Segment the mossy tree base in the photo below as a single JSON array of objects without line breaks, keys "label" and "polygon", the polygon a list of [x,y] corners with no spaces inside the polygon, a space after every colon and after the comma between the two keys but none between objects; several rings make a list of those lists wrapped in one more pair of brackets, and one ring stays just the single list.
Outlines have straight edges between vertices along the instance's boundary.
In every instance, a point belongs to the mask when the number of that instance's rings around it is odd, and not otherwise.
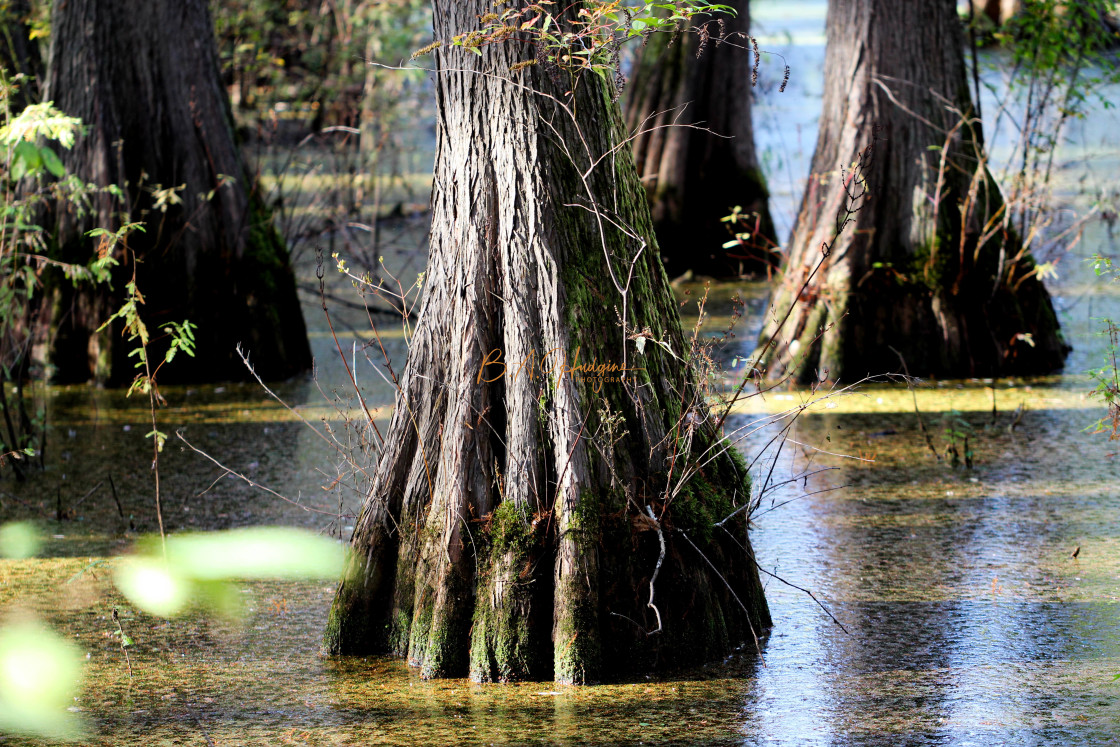
[{"label": "mossy tree base", "polygon": [[59,275],[48,279],[43,318],[49,322],[46,356],[57,381],[128,382],[135,373],[130,345],[122,339],[120,325],[99,334],[95,331],[120,305],[135,268],[138,289],[148,299],[141,313],[155,336],[163,325],[188,319],[197,326],[197,358],[181,357],[159,374],[162,381],[206,381],[250,378],[234,347],[240,343],[251,356],[259,375],[280,379],[310,368],[311,355],[288,254],[242,161],[234,137],[232,116],[220,77],[212,24],[205,0],[56,0],[53,7],[49,82],[46,97],[67,114],[81,118],[89,130],[60,156],[70,173],[101,188],[117,185],[124,193],[121,200],[104,191],[93,195],[88,211],[63,202],[44,220],[55,240],[54,255],[65,262],[87,264],[102,248],[85,234],[96,227],[115,231],[128,221],[142,223],[116,251],[119,263],[111,287],[76,288]]},{"label": "mossy tree base", "polygon": [[[704,413],[691,372],[680,360],[685,351],[678,313],[653,241],[648,207],[628,150],[590,176],[594,199],[607,195],[616,222],[634,227],[636,239],[608,225],[602,234],[593,212],[571,205],[587,195],[577,175],[621,138],[621,117],[602,79],[588,74],[575,86],[574,118],[536,90],[561,95],[546,71],[530,67],[510,81],[500,79],[527,51],[514,45],[493,44],[480,57],[452,48],[439,50],[439,131],[433,199],[433,229],[423,305],[372,488],[352,537],[354,557],[332,605],[325,646],[333,654],[389,653],[405,657],[427,677],[469,676],[478,681],[546,679],[583,684],[659,666],[718,658],[770,624],[743,523],[714,533],[710,518],[749,494],[748,478],[730,456],[722,453],[702,468],[705,491],[693,487],[669,497],[670,464],[679,476],[717,436],[701,415],[690,438],[681,437],[688,412]],[[435,4],[436,37],[446,39],[470,27],[492,6],[487,0]],[[663,631],[655,636],[656,614],[648,607],[649,583],[661,551],[656,526],[666,538],[666,556],[656,586]],[[579,364],[615,365],[634,370],[602,377],[571,370]],[[650,343],[641,356],[630,334],[644,329],[675,352]],[[721,580],[679,533],[685,530],[727,581]],[[632,277],[624,302],[609,276]],[[568,154],[558,143],[584,143],[591,151]],[[643,519],[649,505],[661,522]]]},{"label": "mossy tree base", "polygon": [[[830,0],[825,91],[820,129],[810,176],[780,283],[775,291],[760,340],[758,366],[771,380],[787,376],[800,381],[852,379],[902,370],[901,355],[911,375],[944,377],[1042,374],[1060,369],[1067,351],[1049,295],[1008,224],[1006,205],[985,165],[982,129],[974,119],[965,71],[963,34],[952,0],[906,3],[883,0]],[[850,218],[837,236],[836,226]]]}]

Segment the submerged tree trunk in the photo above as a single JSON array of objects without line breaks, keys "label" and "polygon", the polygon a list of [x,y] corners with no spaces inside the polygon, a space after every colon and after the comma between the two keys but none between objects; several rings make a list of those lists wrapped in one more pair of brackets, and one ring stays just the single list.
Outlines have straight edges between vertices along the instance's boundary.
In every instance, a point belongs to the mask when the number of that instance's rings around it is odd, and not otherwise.
[{"label": "submerged tree trunk", "polygon": [[[701,32],[682,34],[677,40],[667,34],[652,35],[639,53],[627,93],[626,122],[628,131],[641,133],[633,143],[638,172],[648,192],[662,257],[671,276],[689,270],[706,275],[727,276],[756,271],[777,264],[777,243],[768,205],[768,190],[756,156],[751,113],[753,56],[750,51],[748,0],[732,0],[737,16],[721,15],[722,24],[708,20]],[[734,227],[734,232],[752,234],[739,246],[723,248],[734,237],[722,220],[738,205],[747,221]]]},{"label": "submerged tree trunk", "polygon": [[[554,81],[542,64],[511,74],[510,66],[535,54],[521,44],[482,45],[480,57],[446,46],[437,55],[438,136],[430,255],[423,305],[372,488],[352,536],[354,557],[332,605],[325,643],[336,654],[388,652],[406,657],[426,677],[469,676],[478,681],[550,678],[584,684],[623,672],[719,657],[770,623],[742,516],[717,529],[712,525],[748,499],[749,483],[744,466],[716,436],[683,355],[685,350],[677,309],[655,249],[649,213],[628,148],[591,170],[587,192],[579,176],[622,135],[621,116],[604,81],[594,73],[581,77],[569,102],[574,118],[547,96],[562,96],[572,81]],[[491,3],[436,1],[435,37],[442,40],[473,28]],[[712,457],[682,489],[674,487],[710,446]],[[621,373],[586,368],[612,365],[636,370]],[[602,222],[588,208],[591,198],[600,203]],[[649,607],[651,578],[656,574],[654,609]],[[632,226],[634,238],[621,233],[618,225]],[[614,282],[629,286],[623,297]]]},{"label": "submerged tree trunk", "polygon": [[[964,62],[964,43],[954,1],[831,0],[829,8],[825,93],[818,140],[782,283],[776,289],[763,334],[759,366],[771,379],[790,374],[802,380],[852,378],[899,370],[901,353],[913,375],[968,376],[1045,373],[1060,367],[1067,351],[1049,296],[1009,223],[1006,206],[985,165],[981,124],[974,120]],[[851,222],[836,236],[837,216],[843,216],[852,207]]]},{"label": "submerged tree trunk", "polygon": [[[250,352],[260,375],[276,379],[310,367],[310,351],[287,252],[245,168],[235,144],[230,110],[220,79],[210,17],[205,0],[55,0],[48,95],[67,114],[80,117],[89,129],[72,150],[61,152],[68,171],[101,187],[118,184],[125,192],[121,200],[104,191],[93,196],[92,210],[82,214],[70,204],[59,205],[55,217],[59,259],[85,264],[99,247],[84,233],[99,226],[113,231],[128,221],[143,221],[144,232],[133,232],[126,243],[135,255],[138,288],[148,301],[143,310],[149,328],[186,318],[198,325],[198,358],[181,357],[161,377],[185,380],[245,379],[247,372],[233,350],[239,342]],[[94,331],[116,310],[132,272],[132,257],[124,252],[112,289],[79,290],[58,277],[47,300],[53,317],[48,348],[56,379],[122,381],[133,373],[127,345],[116,329],[99,334]]]}]

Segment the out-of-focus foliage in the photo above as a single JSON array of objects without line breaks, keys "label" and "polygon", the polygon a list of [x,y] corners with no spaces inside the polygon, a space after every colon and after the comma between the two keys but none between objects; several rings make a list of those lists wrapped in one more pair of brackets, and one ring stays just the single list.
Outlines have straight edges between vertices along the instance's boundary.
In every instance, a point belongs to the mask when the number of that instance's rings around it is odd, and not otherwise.
[{"label": "out-of-focus foliage", "polygon": [[41,542],[39,532],[31,522],[13,522],[0,526],[0,557],[12,559],[25,559],[35,556],[40,548]]},{"label": "out-of-focus foliage", "polygon": [[74,645],[37,621],[21,621],[0,628],[0,733],[11,732],[38,736],[56,740],[77,739],[82,736],[82,724],[78,717],[67,710],[82,678],[81,655]]},{"label": "out-of-focus foliage", "polygon": [[[190,604],[207,604],[221,612],[235,614],[240,610],[240,591],[228,582],[233,579],[338,579],[345,564],[346,550],[340,542],[299,529],[258,527],[218,532],[179,535],[167,538],[165,559],[158,536],[141,542],[138,554],[117,562],[113,577],[120,592],[141,611],[165,617],[179,614]],[[0,628],[0,733],[26,734],[53,740],[80,739],[83,733],[82,723],[70,710],[82,676],[81,654],[74,645],[34,619],[6,620]],[[0,527],[0,556],[25,558],[37,551],[38,533],[27,523],[11,523]],[[132,645],[132,639],[120,629],[124,647]]]},{"label": "out-of-focus foliage", "polygon": [[27,16],[18,13],[17,9],[11,0],[0,0],[0,23],[7,29],[9,24],[17,22],[24,22],[28,24],[29,35],[32,40],[41,39],[45,44],[50,34],[50,0],[30,0]]},{"label": "out-of-focus foliage", "polygon": [[[54,108],[51,102],[30,105],[16,117],[0,128],[0,143],[7,147],[17,147],[25,142],[34,143],[40,138],[57,141],[62,147],[69,149],[74,145],[76,135],[81,126],[80,120],[66,115]],[[48,166],[48,170],[56,176],[62,176],[61,164],[58,170]],[[57,160],[57,155],[52,153]]]},{"label": "out-of-focus foliage", "polygon": [[[1120,440],[1120,365],[1117,360],[1120,349],[1120,326],[1112,319],[1106,318],[1098,321],[1105,327],[1101,334],[1107,336],[1108,340],[1104,365],[1098,368],[1090,369],[1089,375],[1095,385],[1089,396],[1103,401],[1108,412],[1090,427],[1093,433],[1108,433],[1111,440]],[[1120,269],[1110,258],[1095,254],[1091,260],[1095,274],[1114,283],[1120,282]]]},{"label": "out-of-focus foliage", "polygon": [[312,4],[301,0],[215,0],[211,6],[220,53],[223,77],[230,88],[235,105],[243,109],[253,108],[262,119],[295,117],[311,123],[314,128],[326,125],[358,126],[364,92],[376,95],[376,85],[367,91],[367,62],[396,65],[425,43],[430,34],[430,9],[423,0],[324,0]]},{"label": "out-of-focus foliage", "polygon": [[237,609],[237,593],[227,582],[232,579],[338,579],[345,562],[345,547],[338,541],[297,529],[277,527],[257,527],[217,532],[168,536],[165,562],[158,537],[141,544],[141,553],[122,562],[115,571],[115,584],[128,600],[145,612],[166,617],[181,613],[192,600],[210,604],[222,612],[235,613]]}]

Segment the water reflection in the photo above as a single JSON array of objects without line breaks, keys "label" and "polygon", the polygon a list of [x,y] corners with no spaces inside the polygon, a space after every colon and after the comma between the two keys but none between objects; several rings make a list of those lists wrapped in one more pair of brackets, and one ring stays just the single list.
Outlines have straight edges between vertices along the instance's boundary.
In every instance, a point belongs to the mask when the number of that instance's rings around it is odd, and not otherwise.
[{"label": "water reflection", "polygon": [[[767,648],[767,667],[759,672],[758,700],[747,703],[749,731],[758,744],[882,744],[897,739],[909,744],[988,744],[1093,743],[1120,727],[1120,706],[1108,684],[1111,672],[1119,668],[1116,535],[1111,518],[1120,507],[1107,442],[1077,432],[1087,413],[1079,409],[1029,411],[1013,433],[1006,430],[1012,414],[1005,411],[989,429],[990,412],[959,413],[976,426],[976,469],[951,468],[928,453],[905,391],[885,395],[897,414],[806,415],[791,433],[795,440],[833,452],[875,458],[874,464],[828,456],[809,448],[784,452],[773,472],[774,483],[823,464],[839,469],[777,488],[761,506],[788,504],[759,518],[754,542],[761,562],[790,581],[814,590],[851,634],[846,634],[801,593],[770,580],[767,589],[776,625]],[[947,401],[927,394],[919,397],[928,424],[936,422]],[[762,433],[747,447],[750,452],[770,434]],[[943,433],[933,429],[934,442],[944,443]],[[1077,545],[1083,546],[1077,560],[1068,556]],[[838,489],[798,498],[831,485]],[[1091,563],[1082,553],[1093,547]]]}]

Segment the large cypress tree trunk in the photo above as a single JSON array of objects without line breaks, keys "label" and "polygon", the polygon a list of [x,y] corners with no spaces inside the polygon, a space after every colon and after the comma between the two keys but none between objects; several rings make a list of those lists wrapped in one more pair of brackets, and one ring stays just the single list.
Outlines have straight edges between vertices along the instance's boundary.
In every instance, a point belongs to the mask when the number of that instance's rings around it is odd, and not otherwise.
[{"label": "large cypress tree trunk", "polygon": [[[81,118],[90,131],[62,155],[69,172],[100,186],[119,185],[125,192],[124,203],[106,192],[94,196],[92,210],[82,215],[71,205],[60,205],[55,215],[59,259],[86,263],[98,247],[84,232],[96,227],[115,229],[126,221],[144,221],[145,233],[133,232],[127,243],[136,257],[138,287],[148,300],[144,311],[149,328],[188,318],[198,326],[198,358],[176,360],[163,377],[194,380],[245,378],[246,372],[233,349],[240,341],[250,352],[259,373],[268,378],[283,377],[310,366],[310,352],[286,247],[279,238],[243,164],[234,139],[232,117],[220,79],[211,21],[205,0],[55,0],[47,97],[66,113]],[[58,380],[123,380],[133,374],[127,348],[117,329],[98,334],[94,332],[119,305],[126,280],[132,276],[131,256],[123,252],[113,290],[77,290],[59,277],[48,299],[53,317],[49,353]],[[174,190],[174,199],[161,199],[157,190]]]},{"label": "large cypress tree trunk", "polygon": [[[1045,373],[1060,367],[1067,352],[1049,296],[1009,224],[1003,199],[985,166],[981,124],[974,120],[964,62],[964,43],[954,1],[830,0],[828,20],[825,95],[812,171],[790,246],[782,284],[777,287],[761,340],[776,339],[763,347],[759,366],[771,377],[847,379],[899,369],[899,350],[913,375],[962,376]],[[836,236],[837,217],[847,205],[856,209],[850,224]],[[866,196],[851,201],[866,185]]]},{"label": "large cypress tree trunk", "polygon": [[[697,273],[722,277],[759,270],[777,264],[777,243],[768,205],[768,191],[756,154],[751,115],[753,57],[750,51],[748,0],[733,0],[734,17],[721,13],[722,24],[707,20],[702,32],[685,33],[676,39],[667,34],[652,35],[639,53],[627,91],[626,124],[630,132],[641,132],[633,144],[639,174],[650,198],[655,227],[665,265],[671,276],[690,269]],[[749,223],[734,230],[753,234],[744,244],[726,250],[723,245],[734,238],[721,220],[740,205]],[[728,43],[718,41],[724,32]]]},{"label": "large cypress tree trunk", "polygon": [[[570,82],[558,85],[540,64],[511,75],[510,66],[535,54],[521,44],[482,45],[480,57],[446,46],[437,53],[438,138],[430,254],[423,305],[373,485],[352,537],[354,557],[332,606],[325,643],[332,653],[389,652],[406,657],[428,677],[467,675],[479,681],[545,678],[584,684],[618,672],[720,656],[770,623],[743,521],[716,530],[712,524],[746,500],[750,484],[741,462],[725,451],[678,491],[673,487],[709,446],[720,447],[688,367],[678,313],[656,250],[649,212],[628,148],[590,172],[590,196],[578,176],[622,137],[621,117],[606,83],[594,73],[581,77],[569,102],[574,118],[542,93],[562,97]],[[475,27],[489,0],[434,2],[435,37],[444,40]],[[582,363],[641,369],[596,380],[560,367]],[[661,549],[658,527],[667,544],[656,582],[656,612],[646,605]],[[641,355],[633,339],[643,331],[673,350],[650,341]],[[583,207],[591,198],[602,204],[604,221]],[[611,278],[625,284],[630,283],[624,300]],[[721,579],[688,540],[720,569]],[[614,226],[631,225],[634,238]]]}]

